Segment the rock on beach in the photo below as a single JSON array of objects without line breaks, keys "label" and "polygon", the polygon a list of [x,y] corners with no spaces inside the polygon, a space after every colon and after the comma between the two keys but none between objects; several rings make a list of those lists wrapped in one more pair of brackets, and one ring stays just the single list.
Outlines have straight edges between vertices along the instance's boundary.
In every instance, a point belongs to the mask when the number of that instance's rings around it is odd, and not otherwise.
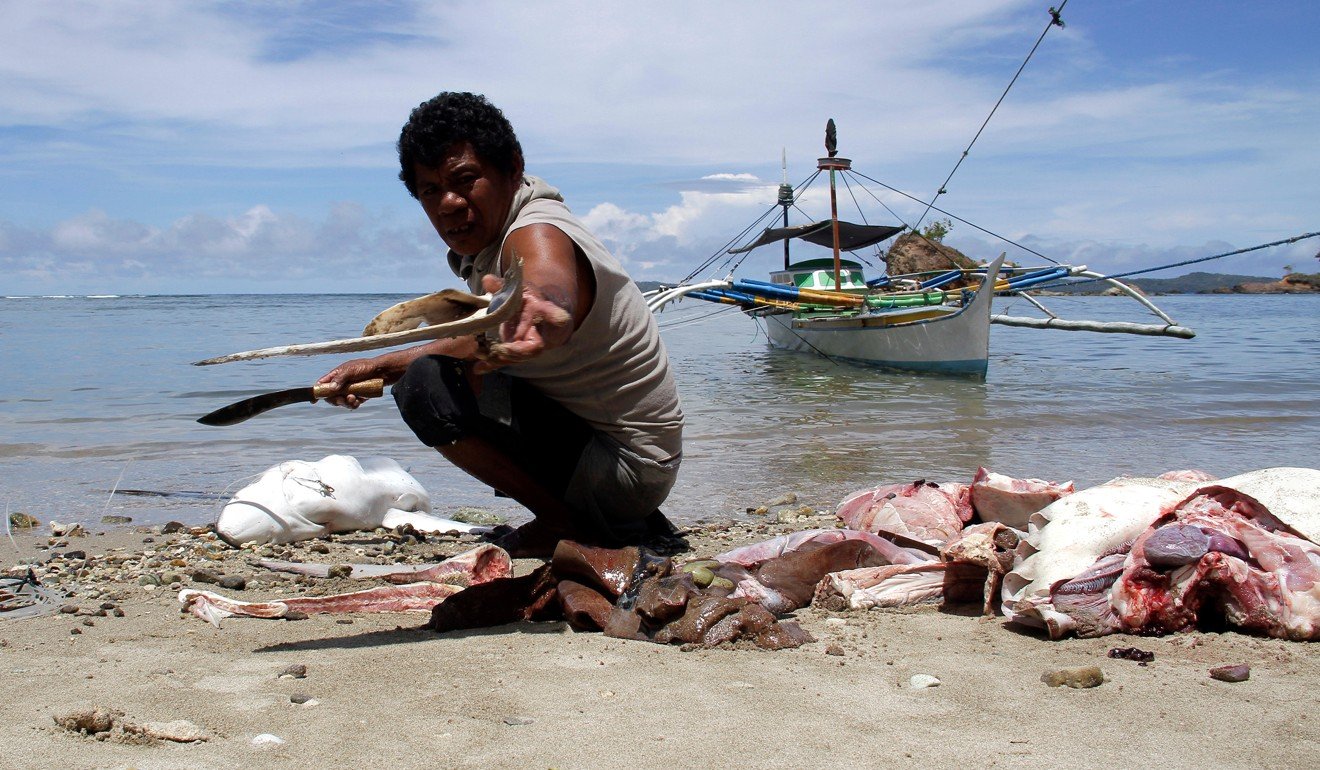
[{"label": "rock on beach", "polygon": [[1250,676],[1250,667],[1246,664],[1231,664],[1217,667],[1210,669],[1209,674],[1211,678],[1221,681],[1233,683],[1243,682],[1248,680]]},{"label": "rock on beach", "polygon": [[1083,689],[1097,687],[1105,681],[1102,670],[1097,666],[1086,666],[1060,669],[1044,672],[1041,677],[1041,681],[1051,687],[1065,686],[1076,689]]}]

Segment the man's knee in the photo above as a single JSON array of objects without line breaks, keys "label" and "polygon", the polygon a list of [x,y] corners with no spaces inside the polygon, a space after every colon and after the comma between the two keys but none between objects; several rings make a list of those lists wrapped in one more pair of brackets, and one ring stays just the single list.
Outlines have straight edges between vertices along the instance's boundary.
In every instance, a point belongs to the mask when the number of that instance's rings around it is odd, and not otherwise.
[{"label": "man's knee", "polygon": [[463,361],[448,356],[434,355],[417,359],[410,365],[401,379],[392,386],[391,392],[405,422],[424,444],[433,447],[449,445],[466,435],[479,415],[475,398],[467,381]]}]

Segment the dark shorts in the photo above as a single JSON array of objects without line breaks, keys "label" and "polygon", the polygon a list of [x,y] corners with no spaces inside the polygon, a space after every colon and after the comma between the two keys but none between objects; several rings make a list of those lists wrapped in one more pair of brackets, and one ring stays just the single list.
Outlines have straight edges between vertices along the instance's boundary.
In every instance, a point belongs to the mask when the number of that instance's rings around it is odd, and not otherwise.
[{"label": "dark shorts", "polygon": [[623,541],[635,541],[645,529],[644,519],[664,501],[676,478],[680,458],[662,462],[643,457],[610,436],[593,429],[589,424],[521,379],[496,372],[482,376],[479,394],[474,394],[466,374],[464,362],[447,356],[428,356],[415,361],[391,390],[404,420],[424,444],[439,448],[476,434],[491,442],[578,513],[578,527]]}]

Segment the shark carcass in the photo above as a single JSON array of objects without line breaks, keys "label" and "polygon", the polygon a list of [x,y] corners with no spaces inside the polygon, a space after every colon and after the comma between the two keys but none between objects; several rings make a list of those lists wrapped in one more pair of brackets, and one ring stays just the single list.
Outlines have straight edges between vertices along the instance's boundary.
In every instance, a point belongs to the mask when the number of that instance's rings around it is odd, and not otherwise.
[{"label": "shark carcass", "polygon": [[1110,633],[1162,634],[1204,627],[1235,627],[1273,637],[1300,640],[1320,640],[1320,470],[1301,468],[1269,468],[1214,481],[1122,478],[1070,495],[1032,515],[1014,567],[1003,579],[1003,612],[1010,622],[1041,628],[1053,639],[1072,634],[1089,638]]}]

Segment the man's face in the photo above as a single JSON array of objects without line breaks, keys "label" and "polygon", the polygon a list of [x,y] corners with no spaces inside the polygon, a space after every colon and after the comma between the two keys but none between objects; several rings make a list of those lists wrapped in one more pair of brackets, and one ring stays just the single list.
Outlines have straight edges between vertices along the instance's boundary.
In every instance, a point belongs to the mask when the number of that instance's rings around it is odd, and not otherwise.
[{"label": "man's face", "polygon": [[494,243],[500,233],[521,179],[521,173],[506,174],[480,157],[469,142],[461,142],[449,148],[438,166],[431,169],[420,164],[415,165],[418,199],[436,231],[449,248],[460,255],[471,256]]}]

